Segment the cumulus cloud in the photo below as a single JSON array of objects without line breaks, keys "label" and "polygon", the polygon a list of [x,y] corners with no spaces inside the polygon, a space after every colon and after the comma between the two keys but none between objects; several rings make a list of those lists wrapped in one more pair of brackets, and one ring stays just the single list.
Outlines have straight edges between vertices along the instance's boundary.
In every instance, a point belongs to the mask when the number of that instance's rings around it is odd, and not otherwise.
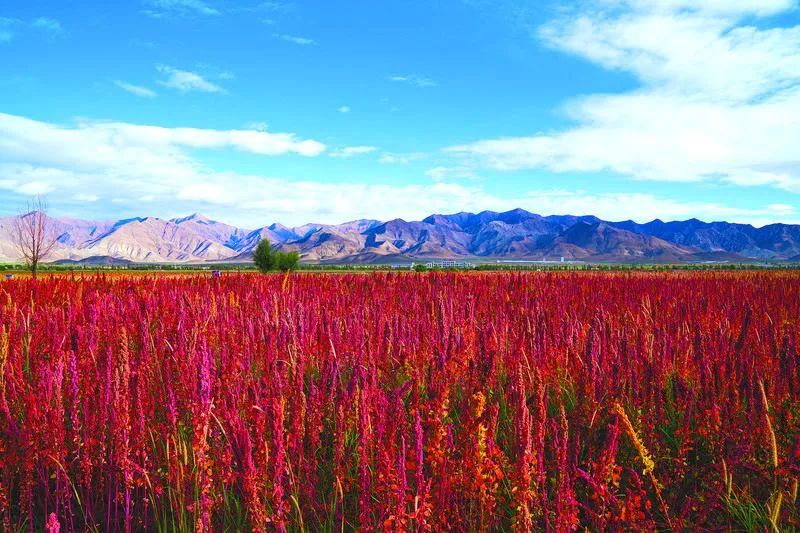
[{"label": "cumulus cloud", "polygon": [[[376,184],[334,183],[217,171],[204,165],[189,153],[188,149],[235,149],[257,154],[272,155],[292,153],[305,156],[319,155],[326,148],[320,142],[298,139],[294,135],[256,131],[157,127],[114,122],[83,121],[69,126],[56,125],[7,114],[0,115],[0,188],[18,195],[49,194],[59,199],[53,205],[54,211],[104,200],[114,204],[118,213],[160,214],[200,209],[215,213],[224,212],[223,219],[243,224],[276,220],[294,223],[317,221],[338,221],[358,216],[424,216],[430,211],[445,209],[452,201],[467,208],[483,208],[483,198],[475,191],[445,184],[393,186]],[[367,153],[371,147],[352,147],[344,153]],[[12,205],[7,199],[3,204]]]},{"label": "cumulus cloud", "polygon": [[166,77],[158,82],[160,85],[177,90],[183,93],[194,91],[212,93],[221,93],[225,92],[223,88],[218,85],[207,80],[198,73],[174,68],[166,65],[157,65],[156,69]]},{"label": "cumulus cloud", "polygon": [[[200,206],[226,206],[234,215],[238,209],[236,203],[262,205],[257,202],[278,201],[276,194],[285,194],[287,199],[301,200],[291,193],[291,183],[286,181],[215,172],[190,155],[189,151],[196,149],[216,150],[229,149],[265,156],[289,154],[311,157],[323,153],[326,148],[321,142],[302,139],[292,134],[249,130],[221,130],[190,128],[167,128],[115,122],[82,121],[68,126],[57,125],[0,113],[0,188],[7,190],[0,205],[11,206],[23,196],[50,193],[54,209],[73,207],[83,213],[83,205],[104,199],[113,203],[119,212],[157,214],[181,205],[192,207],[190,199],[195,198],[204,190],[220,195],[198,200]],[[234,203],[219,203],[227,199]]]},{"label": "cumulus cloud", "polygon": [[325,145],[317,141],[300,139],[295,134],[250,130],[222,130],[191,128],[167,128],[118,122],[82,121],[73,126],[61,126],[12,115],[0,113],[0,158],[27,163],[35,162],[42,166],[84,171],[106,170],[123,175],[129,167],[151,167],[147,171],[187,174],[195,170],[190,158],[180,149],[231,149],[261,155],[297,154],[304,156],[317,156],[326,150]]},{"label": "cumulus cloud", "polygon": [[579,56],[605,68],[630,73],[639,80],[639,88],[618,94],[596,94],[574,99],[563,107],[573,127],[524,137],[487,139],[448,148],[449,152],[463,156],[474,164],[505,171],[542,167],[556,172],[609,171],[639,179],[674,181],[716,180],[739,185],[768,185],[800,193],[800,164],[795,147],[800,145],[800,123],[794,118],[800,115],[800,26],[770,27],[758,23],[758,17],[778,14],[794,6],[793,0],[605,0],[593,5],[585,4],[538,29],[538,38],[554,49]]},{"label": "cumulus cloud", "polygon": [[[263,131],[168,128],[113,122],[83,121],[66,127],[6,114],[0,114],[0,189],[19,195],[48,194],[59,200],[53,203],[54,211],[71,208],[83,212],[87,205],[110,201],[121,214],[172,216],[199,209],[241,226],[257,226],[276,220],[293,225],[313,221],[333,223],[355,218],[387,219],[397,217],[419,219],[431,213],[486,209],[503,210],[519,207],[543,214],[595,214],[604,218],[615,219],[629,217],[642,222],[657,217],[672,219],[695,216],[764,224],[779,219],[800,218],[790,204],[775,204],[749,209],[738,209],[708,202],[687,202],[640,193],[595,194],[582,191],[533,191],[511,198],[502,198],[484,190],[479,182],[393,185],[379,182],[365,183],[319,181],[217,171],[207,167],[185,150],[190,149],[234,149],[262,155],[295,154],[314,157],[326,149],[320,142],[297,139],[293,134],[274,134]],[[353,147],[355,152],[367,152],[366,147]]]},{"label": "cumulus cloud", "polygon": [[116,86],[127,92],[136,96],[147,98],[154,98],[158,95],[154,91],[145,87],[140,86],[123,81],[119,80],[115,80],[114,83]]}]

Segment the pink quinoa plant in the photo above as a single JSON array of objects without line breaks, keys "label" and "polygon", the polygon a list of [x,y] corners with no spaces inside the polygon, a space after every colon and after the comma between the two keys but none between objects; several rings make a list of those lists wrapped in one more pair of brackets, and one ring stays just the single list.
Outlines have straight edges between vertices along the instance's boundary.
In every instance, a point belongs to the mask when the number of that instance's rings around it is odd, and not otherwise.
[{"label": "pink quinoa plant", "polygon": [[795,271],[635,272],[496,273],[227,275],[223,277],[98,275],[9,280],[0,286],[0,529],[5,531],[286,530],[542,531],[611,530],[736,530],[744,528],[742,509],[765,510],[751,517],[758,529],[800,529],[797,488],[800,471],[800,277]]}]

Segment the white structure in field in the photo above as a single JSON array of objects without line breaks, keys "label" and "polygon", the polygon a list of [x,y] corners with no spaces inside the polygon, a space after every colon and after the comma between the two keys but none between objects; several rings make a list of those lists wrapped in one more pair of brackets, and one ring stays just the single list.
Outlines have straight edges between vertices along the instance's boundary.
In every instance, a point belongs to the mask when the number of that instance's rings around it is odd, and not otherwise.
[{"label": "white structure in field", "polygon": [[417,264],[422,264],[429,269],[439,268],[438,269],[456,268],[465,269],[471,269],[476,266],[472,263],[464,261],[446,260],[440,261],[432,261],[425,263],[396,264],[391,265],[391,269],[412,269],[412,271]]},{"label": "white structure in field", "polygon": [[435,268],[439,268],[443,269],[450,268],[471,268],[474,266],[470,263],[466,262],[461,262],[453,260],[443,260],[441,261],[433,261],[426,263],[426,267],[430,269]]}]

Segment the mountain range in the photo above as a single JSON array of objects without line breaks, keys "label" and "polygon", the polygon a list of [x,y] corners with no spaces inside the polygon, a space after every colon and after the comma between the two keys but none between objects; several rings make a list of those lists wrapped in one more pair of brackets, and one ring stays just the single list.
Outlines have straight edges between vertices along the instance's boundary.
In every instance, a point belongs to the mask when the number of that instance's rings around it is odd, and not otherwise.
[{"label": "mountain range", "polygon": [[[709,261],[800,260],[800,225],[773,224],[758,228],[751,225],[723,222],[705,222],[695,219],[671,222],[656,220],[642,224],[633,221],[611,222],[592,216],[542,216],[519,209],[503,212],[460,213],[448,215],[433,214],[420,221],[390,220],[358,220],[335,225],[313,224],[289,227],[276,223],[253,230],[244,229],[209,219],[199,214],[167,220],[154,217],[134,218],[115,221],[93,221],[50,217],[50,225],[58,241],[48,260],[66,263],[126,263],[249,262],[253,250],[262,239],[268,239],[278,248],[299,250],[303,261],[317,263],[399,263],[417,260],[443,259],[572,260],[598,262],[647,262],[660,263]],[[14,261],[17,257],[12,237],[14,217],[0,218],[0,261]]]}]

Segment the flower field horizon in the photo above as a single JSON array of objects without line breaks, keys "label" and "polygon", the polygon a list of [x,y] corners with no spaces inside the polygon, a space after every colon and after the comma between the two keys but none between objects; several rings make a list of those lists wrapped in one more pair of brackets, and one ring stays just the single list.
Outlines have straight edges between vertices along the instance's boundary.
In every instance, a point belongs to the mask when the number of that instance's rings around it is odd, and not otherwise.
[{"label": "flower field horizon", "polygon": [[118,275],[60,276],[0,281],[0,529],[4,531],[418,531],[789,530],[799,528],[800,426],[800,273],[757,271],[629,272],[465,272],[342,274],[130,276]]}]

